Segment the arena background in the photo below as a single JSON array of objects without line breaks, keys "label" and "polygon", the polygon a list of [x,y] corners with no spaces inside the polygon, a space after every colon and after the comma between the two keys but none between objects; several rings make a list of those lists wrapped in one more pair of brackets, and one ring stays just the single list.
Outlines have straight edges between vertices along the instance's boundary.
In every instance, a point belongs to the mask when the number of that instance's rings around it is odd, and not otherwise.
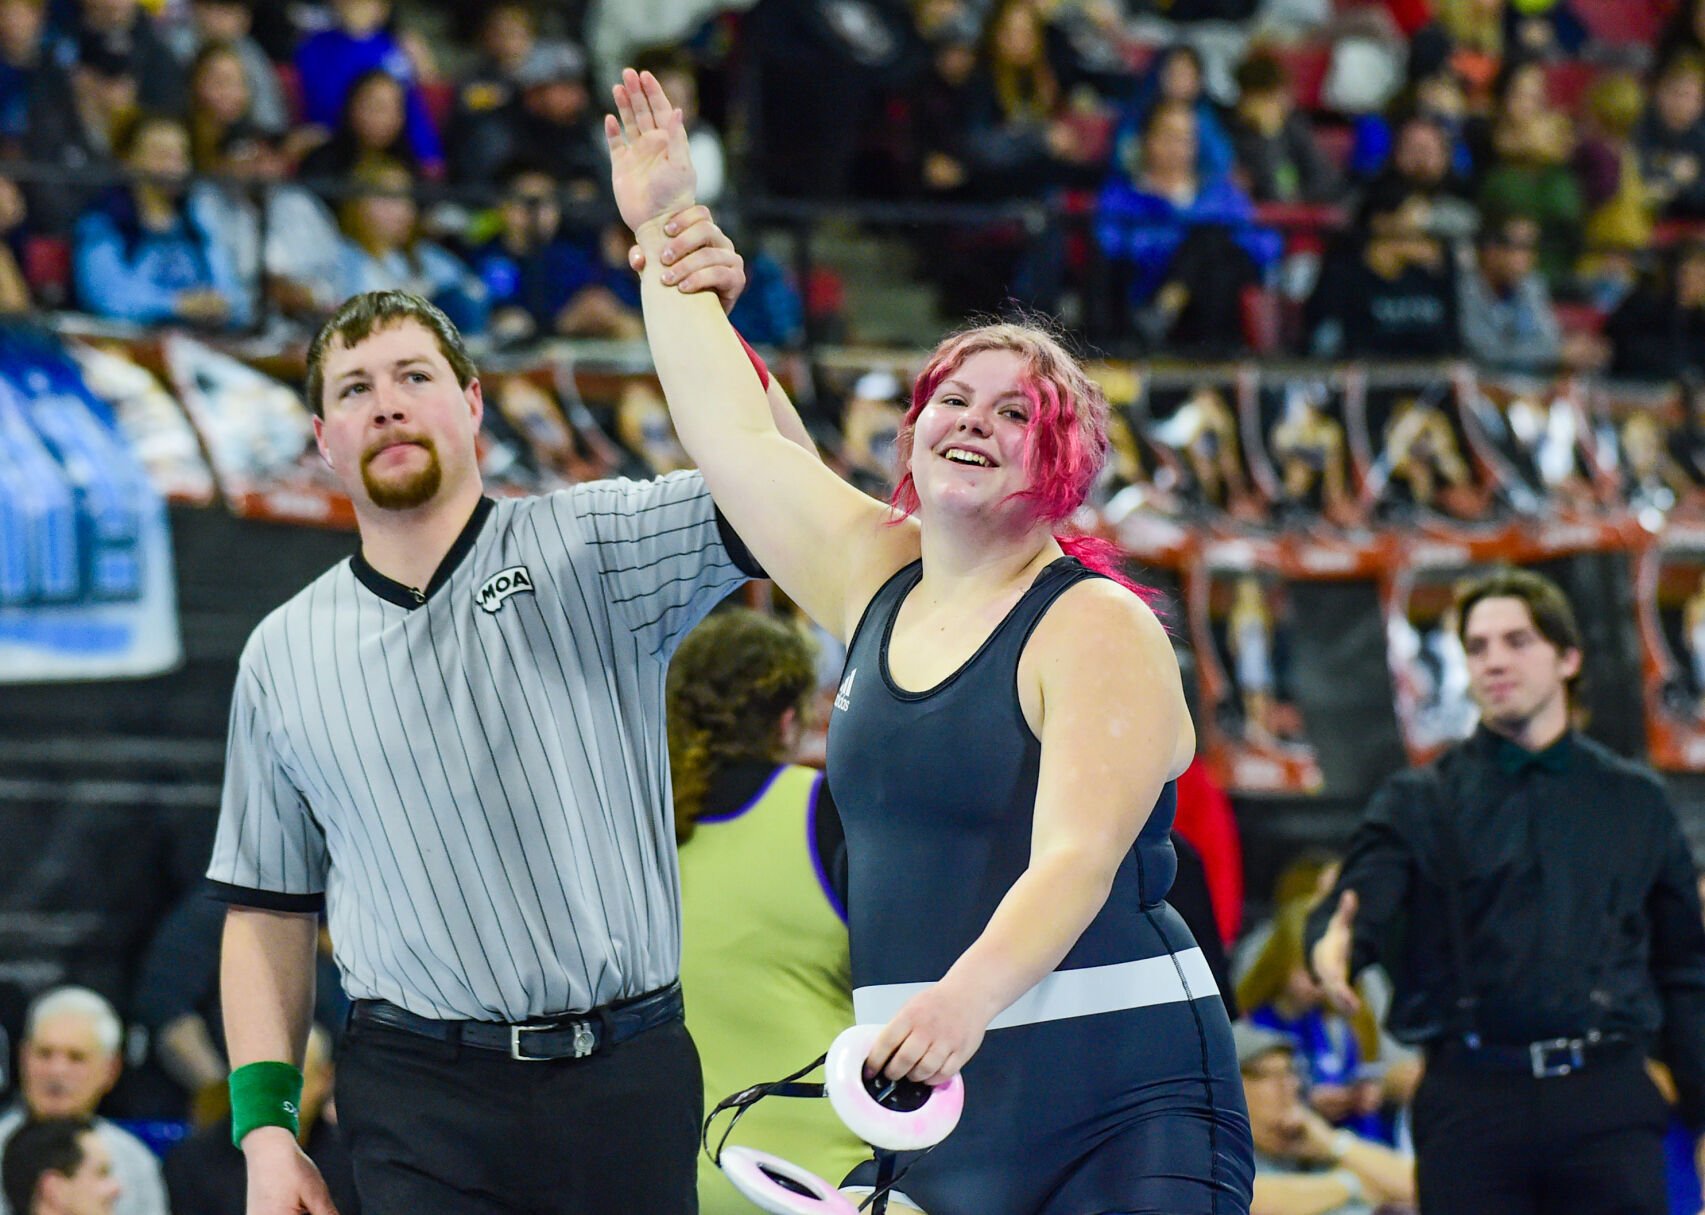
[{"label": "arena background", "polygon": [[[1120,457],[1084,525],[1125,543],[1139,576],[1164,589],[1210,765],[1234,796],[1251,913],[1263,911],[1274,875],[1303,847],[1340,845],[1375,785],[1439,743],[1417,716],[1439,699],[1409,686],[1417,655],[1398,636],[1433,637],[1450,580],[1465,570],[1512,560],[1556,576],[1576,603],[1590,655],[1582,721],[1615,751],[1658,761],[1696,848],[1705,848],[1705,730],[1684,617],[1705,553],[1700,475],[1653,505],[1627,439],[1630,417],[1654,418],[1673,450],[1701,441],[1690,426],[1704,345],[1635,384],[1620,374],[1610,304],[1567,270],[1551,279],[1558,314],[1578,353],[1541,369],[1487,366],[1460,340],[1434,360],[1312,359],[1307,290],[1336,252],[1364,238],[1357,211],[1382,170],[1352,164],[1365,118],[1392,115],[1420,63],[1454,65],[1470,107],[1483,106],[1505,46],[1450,27],[1450,3],[1131,3],[1121,7],[1120,38],[1104,45],[1061,4],[1047,36],[1078,72],[1053,115],[1077,132],[1074,155],[1031,178],[945,192],[918,185],[920,111],[930,56],[988,5],[888,1],[739,5],[634,0],[543,9],[542,31],[591,52],[526,87],[582,80],[597,111],[609,65],[643,51],[656,30],[696,73],[705,124],[720,133],[727,179],[714,209],[749,257],[750,326],[832,460],[854,481],[881,492],[894,412],[928,343],[966,314],[1023,306],[1061,315],[1089,352],[1122,420]],[[252,323],[219,329],[139,323],[78,308],[78,228],[35,205],[54,184],[93,191],[124,179],[123,168],[31,161],[28,117],[3,140],[0,175],[21,184],[33,216],[7,238],[29,298],[0,335],[0,542],[36,561],[48,530],[75,549],[71,589],[52,593],[26,568],[1,603],[0,665],[0,1026],[15,1034],[31,993],[73,979],[127,1002],[160,920],[195,887],[212,838],[232,677],[245,637],[266,612],[352,549],[348,510],[315,472],[298,391],[306,332],[262,305]],[[1232,328],[1176,342],[1133,291],[1100,207],[1150,67],[1173,41],[1199,47],[1221,107],[1236,100],[1230,73],[1252,45],[1272,50],[1300,112],[1341,168],[1329,197],[1259,202],[1237,225],[1271,238],[1271,256],[1235,295]],[[495,402],[486,468],[498,493],[540,492],[589,475],[646,475],[672,466],[642,343],[615,327],[586,337],[489,333],[474,339]],[[1620,74],[1649,83],[1697,31],[1664,34],[1674,6],[1655,0],[1579,0],[1527,9],[1568,14],[1577,26],[1538,56],[1554,106],[1580,117],[1595,81]],[[1392,412],[1415,401],[1437,409],[1463,449],[1464,499],[1385,510]],[[1285,490],[1277,421],[1316,389],[1345,438],[1346,514],[1297,513]],[[453,132],[476,53],[473,16],[423,2],[401,5],[394,21],[434,49],[439,77],[424,90],[431,117]],[[1218,386],[1247,487],[1238,509],[1202,493],[1182,418],[1203,386]],[[506,183],[461,175],[451,166],[409,184],[434,239],[460,251]],[[127,595],[138,605],[132,659],[169,668],[145,677],[87,678],[70,635]],[[1628,254],[1630,281],[1661,283],[1701,219],[1654,203],[1646,244]],[[1231,637],[1245,580],[1268,634],[1270,703],[1251,701]],[[156,594],[101,591],[106,524],[128,518],[124,552]],[[605,215],[594,195],[567,204],[593,249]],[[1540,411],[1541,438],[1499,443],[1517,408]],[[1436,238],[1461,274],[1474,260],[1472,229]],[[45,360],[81,381],[47,388],[28,370]],[[373,190],[342,178],[319,183],[333,203]],[[72,440],[55,420],[75,413],[99,440]],[[75,26],[76,5],[53,3],[49,28]],[[41,507],[30,477],[53,483],[60,507]],[[281,73],[294,106],[302,103],[287,55]],[[155,519],[171,543],[152,549]]]}]

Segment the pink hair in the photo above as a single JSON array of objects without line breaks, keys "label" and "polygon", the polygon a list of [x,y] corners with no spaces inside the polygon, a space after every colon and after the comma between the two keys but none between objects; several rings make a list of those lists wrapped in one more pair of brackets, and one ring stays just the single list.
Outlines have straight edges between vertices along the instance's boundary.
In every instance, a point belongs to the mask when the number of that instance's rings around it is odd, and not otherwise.
[{"label": "pink hair", "polygon": [[[912,400],[896,437],[897,453],[904,472],[890,500],[901,518],[915,513],[920,504],[909,466],[914,444],[916,420],[941,383],[971,355],[1002,349],[1019,355],[1026,366],[1020,387],[1032,406],[1024,462],[1029,487],[1013,496],[1028,500],[1038,517],[1058,526],[1081,507],[1105,463],[1108,451],[1108,404],[1100,387],[1055,337],[1034,325],[998,323],[967,328],[944,339],[914,382]],[[1054,533],[1064,552],[1150,602],[1154,592],[1132,581],[1122,570],[1120,549],[1107,540],[1082,534],[1068,527]]]}]

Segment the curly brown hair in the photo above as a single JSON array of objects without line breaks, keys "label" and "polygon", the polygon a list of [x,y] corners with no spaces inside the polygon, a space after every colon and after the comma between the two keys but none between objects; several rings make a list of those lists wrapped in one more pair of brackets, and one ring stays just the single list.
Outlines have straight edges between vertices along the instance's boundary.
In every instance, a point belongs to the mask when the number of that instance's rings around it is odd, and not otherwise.
[{"label": "curly brown hair", "polygon": [[813,647],[803,634],[779,620],[745,608],[730,608],[711,615],[686,638],[672,660],[666,684],[667,726],[677,841],[689,839],[713,779],[726,765],[742,762],[781,762],[786,758],[778,723],[789,707],[803,714],[816,683]]}]

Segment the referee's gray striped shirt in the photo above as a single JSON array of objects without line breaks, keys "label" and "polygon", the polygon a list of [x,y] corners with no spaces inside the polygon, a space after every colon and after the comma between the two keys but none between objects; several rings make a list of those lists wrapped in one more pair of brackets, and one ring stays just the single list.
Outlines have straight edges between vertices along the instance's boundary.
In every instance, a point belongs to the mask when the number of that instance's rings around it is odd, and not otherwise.
[{"label": "referee's gray striped shirt", "polygon": [[229,902],[286,910],[325,908],[348,995],[387,1000],[429,1017],[510,1021],[587,1008],[664,986],[679,974],[679,896],[664,722],[664,674],[677,642],[747,576],[698,473],[684,471],[651,482],[603,481],[538,498],[482,502],[427,589],[424,603],[356,558],[333,568],[261,622],[243,651],[233,702],[221,817],[209,875]]}]

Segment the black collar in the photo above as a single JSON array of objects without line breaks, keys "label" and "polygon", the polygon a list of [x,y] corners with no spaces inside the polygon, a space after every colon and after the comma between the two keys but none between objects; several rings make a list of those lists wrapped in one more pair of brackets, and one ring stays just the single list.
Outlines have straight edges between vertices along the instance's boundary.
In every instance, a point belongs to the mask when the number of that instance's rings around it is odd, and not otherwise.
[{"label": "black collar", "polygon": [[481,497],[466,524],[450,547],[423,591],[407,586],[380,573],[369,564],[359,549],[350,559],[351,568],[358,580],[377,596],[399,606],[411,609],[423,606],[435,591],[450,578],[471,549],[495,505],[494,499]]},{"label": "black collar", "polygon": [[1476,730],[1475,741],[1483,755],[1494,763],[1507,775],[1514,777],[1536,770],[1557,774],[1565,771],[1573,751],[1572,742],[1573,730],[1567,730],[1553,744],[1539,751],[1531,751],[1488,729],[1483,724]]}]

